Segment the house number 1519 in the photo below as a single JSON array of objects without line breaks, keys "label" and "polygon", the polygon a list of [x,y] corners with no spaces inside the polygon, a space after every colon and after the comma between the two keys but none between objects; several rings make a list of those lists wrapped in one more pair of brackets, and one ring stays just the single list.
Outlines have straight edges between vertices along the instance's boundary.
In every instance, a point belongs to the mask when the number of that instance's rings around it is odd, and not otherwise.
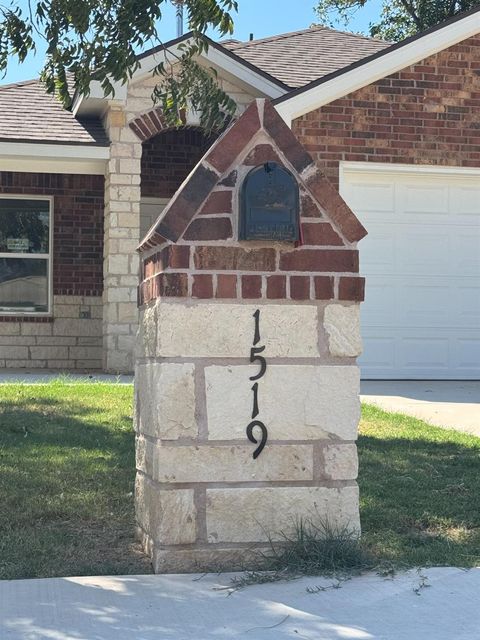
[{"label": "house number 1519", "polygon": [[[252,387],[253,399],[252,420],[246,430],[247,436],[250,442],[258,445],[253,454],[254,460],[258,457],[266,445],[268,434],[267,429],[263,422],[256,419],[259,414],[258,393],[258,380],[264,376],[267,368],[267,363],[264,357],[260,354],[265,350],[265,346],[255,346],[261,341],[260,332],[260,309],[253,314],[255,321],[255,329],[253,345],[250,352],[250,362],[258,364],[259,370],[257,374],[250,377],[250,381],[254,382]],[[258,440],[254,433],[255,428],[260,430],[261,434],[260,440]]]}]

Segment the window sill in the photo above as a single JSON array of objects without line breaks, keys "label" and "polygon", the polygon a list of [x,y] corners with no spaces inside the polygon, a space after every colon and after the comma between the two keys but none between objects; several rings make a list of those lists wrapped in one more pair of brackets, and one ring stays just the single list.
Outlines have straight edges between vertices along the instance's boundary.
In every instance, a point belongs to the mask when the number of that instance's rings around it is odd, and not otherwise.
[{"label": "window sill", "polygon": [[46,323],[50,323],[54,321],[53,316],[49,316],[41,315],[43,316],[27,315],[17,315],[1,314],[0,312],[0,323],[9,322],[23,322]]}]

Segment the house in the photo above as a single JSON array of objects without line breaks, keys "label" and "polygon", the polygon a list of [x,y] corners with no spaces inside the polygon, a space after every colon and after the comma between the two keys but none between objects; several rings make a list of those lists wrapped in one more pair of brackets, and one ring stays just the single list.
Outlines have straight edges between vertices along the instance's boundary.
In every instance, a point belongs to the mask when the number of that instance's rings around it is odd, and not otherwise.
[{"label": "house", "polygon": [[[247,42],[212,43],[199,62],[217,69],[220,84],[235,99],[240,114],[256,98],[268,98],[368,230],[369,236],[361,242],[360,268],[368,283],[362,319],[364,351],[361,361],[365,378],[472,379],[480,378],[480,11],[479,7],[396,45],[320,27]],[[37,80],[0,87],[0,365],[5,367],[131,371],[137,325],[138,245],[167,203],[212,143],[190,117],[184,129],[168,130],[150,95],[157,79],[150,73],[159,55],[172,55],[188,34],[165,45],[139,55],[140,66],[127,86],[117,86],[114,99],[107,98],[94,82],[89,97],[76,97],[70,112],[45,93]],[[336,225],[324,227],[326,245],[335,247]],[[209,216],[221,214],[225,205],[219,197],[210,207]]]}]

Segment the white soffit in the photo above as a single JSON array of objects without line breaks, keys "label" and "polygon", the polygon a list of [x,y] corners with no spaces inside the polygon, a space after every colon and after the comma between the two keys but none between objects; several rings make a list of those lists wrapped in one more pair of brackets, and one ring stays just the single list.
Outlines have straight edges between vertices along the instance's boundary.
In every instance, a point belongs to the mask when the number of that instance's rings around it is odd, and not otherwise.
[{"label": "white soffit", "polygon": [[286,96],[275,104],[277,111],[289,126],[294,119],[323,106],[350,93],[392,74],[480,33],[480,11],[476,11],[425,34],[391,50],[387,49],[373,59],[336,75],[330,79],[317,83],[309,89],[305,88],[290,97]]},{"label": "white soffit", "polygon": [[109,147],[91,147],[76,145],[51,144],[45,143],[36,144],[12,142],[0,142],[0,171],[8,171],[48,173],[104,175],[106,164],[110,155]]}]

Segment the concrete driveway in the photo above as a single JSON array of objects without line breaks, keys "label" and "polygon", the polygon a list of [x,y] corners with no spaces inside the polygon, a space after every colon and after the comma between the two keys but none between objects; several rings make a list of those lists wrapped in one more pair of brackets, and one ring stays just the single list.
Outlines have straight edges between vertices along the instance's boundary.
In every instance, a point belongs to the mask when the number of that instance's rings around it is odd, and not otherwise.
[{"label": "concrete driveway", "polygon": [[67,578],[0,582],[0,639],[5,640],[232,640],[238,638],[249,640],[473,640],[479,637],[480,617],[478,598],[480,591],[480,569],[434,568],[418,573],[413,570],[390,580],[371,574],[354,578],[334,588],[335,582],[324,578],[309,578],[291,582],[259,585],[231,593],[229,576],[200,576],[182,575]]},{"label": "concrete driveway", "polygon": [[362,402],[373,404],[387,411],[401,413],[413,416],[435,425],[450,428],[480,436],[480,381],[361,381],[361,396]]}]

